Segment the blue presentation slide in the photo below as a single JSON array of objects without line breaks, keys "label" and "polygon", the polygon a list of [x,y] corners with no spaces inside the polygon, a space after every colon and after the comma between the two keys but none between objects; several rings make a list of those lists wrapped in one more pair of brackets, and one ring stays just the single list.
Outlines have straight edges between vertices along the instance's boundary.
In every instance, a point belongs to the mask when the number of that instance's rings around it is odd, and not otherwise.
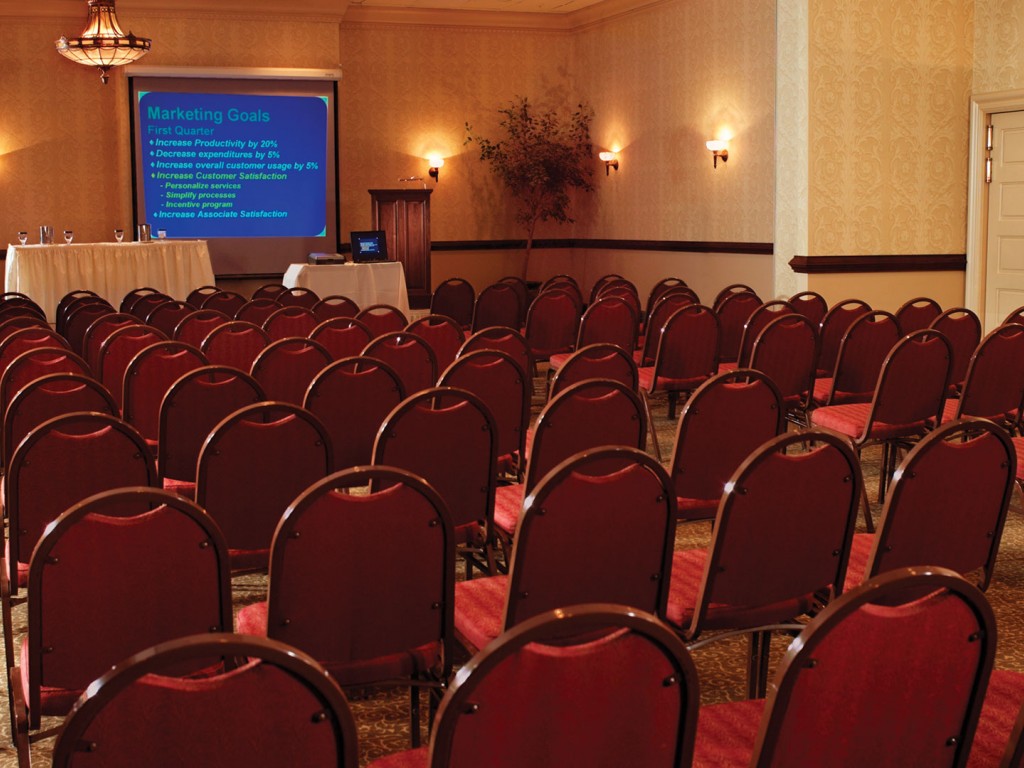
[{"label": "blue presentation slide", "polygon": [[164,230],[169,238],[263,237],[317,237],[326,235],[326,199],[328,120],[326,97],[156,92],[139,92],[139,111],[145,212],[153,231]]}]

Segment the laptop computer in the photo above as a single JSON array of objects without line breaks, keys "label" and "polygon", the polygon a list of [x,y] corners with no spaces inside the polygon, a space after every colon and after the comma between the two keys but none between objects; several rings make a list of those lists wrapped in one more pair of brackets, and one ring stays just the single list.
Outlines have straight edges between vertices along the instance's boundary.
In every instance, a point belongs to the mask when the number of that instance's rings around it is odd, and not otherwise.
[{"label": "laptop computer", "polygon": [[388,261],[386,237],[384,230],[375,230],[371,231],[352,231],[350,237],[352,260],[357,263]]}]

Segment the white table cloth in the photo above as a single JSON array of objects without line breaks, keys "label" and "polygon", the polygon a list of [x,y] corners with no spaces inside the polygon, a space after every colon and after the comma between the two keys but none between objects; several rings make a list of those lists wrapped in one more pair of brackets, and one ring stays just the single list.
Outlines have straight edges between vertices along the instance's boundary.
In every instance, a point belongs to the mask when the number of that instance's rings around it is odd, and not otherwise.
[{"label": "white table cloth", "polygon": [[196,240],[158,240],[149,242],[97,243],[9,246],[6,258],[6,290],[25,293],[44,309],[50,322],[54,322],[56,306],[62,297],[73,290],[90,289],[117,307],[127,292],[140,287],[151,287],[182,301],[194,288],[215,283],[206,241]]},{"label": "white table cloth", "polygon": [[283,276],[283,284],[287,287],[301,287],[311,289],[322,298],[332,295],[346,296],[356,302],[361,309],[374,304],[388,304],[396,307],[409,317],[410,310],[403,265],[397,261],[372,263],[325,265],[291,264]]}]

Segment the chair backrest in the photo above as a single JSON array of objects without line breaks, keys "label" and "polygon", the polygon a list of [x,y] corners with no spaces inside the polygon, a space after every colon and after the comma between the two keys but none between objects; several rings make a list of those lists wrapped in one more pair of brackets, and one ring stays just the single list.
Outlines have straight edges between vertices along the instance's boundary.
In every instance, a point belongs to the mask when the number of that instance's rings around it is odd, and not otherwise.
[{"label": "chair backrest", "polygon": [[284,307],[280,302],[274,299],[264,298],[250,299],[236,311],[234,319],[250,322],[261,327],[275,312]]},{"label": "chair backrest", "polygon": [[374,334],[363,322],[352,317],[340,317],[328,319],[322,322],[310,332],[309,338],[323,345],[331,355],[333,360],[340,360],[347,357],[356,356],[372,339]]},{"label": "chair backrest", "polygon": [[152,344],[139,351],[129,362],[124,374],[122,409],[123,418],[137,428],[144,438],[156,445],[158,436],[160,408],[165,395],[172,385],[182,376],[190,371],[208,365],[208,360],[197,348],[179,341],[165,341]]},{"label": "chair backrest", "polygon": [[252,299],[261,298],[268,298],[276,300],[288,289],[282,284],[266,284],[257,288],[252,295]]},{"label": "chair backrest", "polygon": [[819,335],[820,343],[817,367],[818,375],[824,377],[831,377],[835,369],[836,361],[841,343],[852,323],[861,316],[870,312],[872,307],[860,299],[848,299],[835,303],[828,311],[822,319],[819,327]]},{"label": "chair backrest", "polygon": [[514,458],[522,459],[524,455],[526,435],[529,423],[532,392],[530,380],[519,364],[509,354],[496,350],[479,350],[459,356],[438,378],[438,387],[454,387],[471,392],[484,402],[494,419],[497,431],[497,454],[499,458],[499,468]]},{"label": "chair backrest", "polygon": [[50,328],[45,320],[31,315],[21,315],[6,319],[0,320],[0,341],[5,339],[16,331],[26,328]]},{"label": "chair backrest", "polygon": [[218,423],[239,409],[266,400],[265,393],[257,381],[248,374],[233,367],[212,365],[190,371],[173,383],[162,400],[159,415],[158,448],[160,477],[195,482],[199,454],[208,435]]},{"label": "chair backrest", "polygon": [[62,335],[66,334],[67,328],[67,322],[71,315],[80,308],[84,306],[93,304],[107,307],[110,311],[114,311],[113,306],[106,300],[94,294],[89,294],[75,297],[66,303],[58,315],[57,314],[55,329]]},{"label": "chair backrest", "polygon": [[311,309],[300,306],[285,306],[273,312],[262,325],[271,341],[287,338],[306,338],[319,324]]},{"label": "chair backrest", "polygon": [[959,387],[963,385],[971,358],[981,339],[981,324],[977,314],[966,308],[958,307],[946,310],[933,321],[930,327],[943,333],[950,342],[953,355],[950,376],[951,387]]},{"label": "chair backrest", "polygon": [[[719,291],[711,305],[717,312],[725,300],[736,294],[751,294],[756,295],[756,291],[748,285],[741,283],[735,283],[726,286]],[[760,299],[757,304],[761,304]]]},{"label": "chair backrest", "polygon": [[274,297],[285,307],[302,307],[310,310],[320,301],[320,297],[312,290],[308,288],[295,286],[287,289]]},{"label": "chair backrest", "polygon": [[172,338],[175,330],[179,323],[186,317],[196,311],[193,307],[185,302],[170,300],[157,304],[145,317],[145,323],[161,330],[168,338]]},{"label": "chair backrest", "polygon": [[68,316],[64,324],[62,333],[73,351],[80,354],[83,348],[84,335],[89,326],[98,318],[108,314],[113,314],[114,310],[109,304],[92,301],[91,302],[72,306],[69,310]]},{"label": "chair backrest", "polygon": [[781,664],[765,706],[750,765],[764,768],[768,766],[817,764],[848,768],[864,766],[965,766],[995,653],[995,618],[982,593],[949,570],[929,567],[899,570],[876,578],[829,604],[794,641]]},{"label": "chair backrest", "polygon": [[68,306],[73,302],[81,298],[91,298],[103,300],[93,291],[85,289],[71,291],[66,294],[58,301],[54,315],[57,326],[58,334],[63,331],[63,323],[66,318],[66,311]]},{"label": "chair backrest", "polygon": [[818,356],[818,338],[817,327],[806,317],[800,314],[776,317],[769,322],[755,339],[750,358],[750,367],[765,373],[777,386],[787,408],[808,406],[812,394]]},{"label": "chair backrest", "polygon": [[622,446],[603,446],[574,455],[549,472],[528,494],[515,532],[504,618],[505,631],[528,618],[564,606],[587,602],[606,602],[627,605],[656,614],[663,614],[668,597],[671,567],[676,526],[676,507],[670,479],[661,464],[640,449]]},{"label": "chair backrest", "polygon": [[486,328],[501,326],[507,327],[518,328],[522,326],[522,318],[525,310],[521,308],[521,301],[525,299],[525,292],[521,295],[512,284],[501,283],[495,283],[484,288],[476,299],[471,326],[474,333]]},{"label": "chair backrest", "polygon": [[162,332],[155,328],[145,325],[129,325],[117,329],[110,333],[101,345],[98,356],[98,370],[94,372],[98,378],[110,392],[119,406],[123,406],[124,377],[129,364],[138,352],[151,345],[169,340]]},{"label": "chair backrest", "polygon": [[654,363],[654,372],[652,380],[652,391],[666,385],[678,390],[694,389],[718,371],[721,331],[718,316],[706,306],[690,304],[678,310],[669,317],[661,331]]},{"label": "chair backrest", "polygon": [[587,308],[581,319],[575,346],[576,349],[592,344],[607,343],[616,345],[631,353],[636,345],[638,329],[638,317],[632,305],[622,298],[602,296]]},{"label": "chair backrest", "polygon": [[359,313],[359,305],[349,297],[340,295],[330,295],[319,300],[312,308],[314,314],[320,323],[333,318],[353,318]]},{"label": "chair backrest", "polygon": [[645,327],[645,336],[640,365],[645,366],[653,365],[656,356],[662,330],[669,319],[678,310],[688,306],[697,304],[689,290],[684,288],[680,290],[668,289],[657,299],[649,315]]},{"label": "chair backrest", "polygon": [[667,627],[646,612],[620,606],[594,604],[564,608],[537,616],[504,633],[470,660],[457,676],[441,704],[430,739],[430,765],[440,768],[486,764],[495,768],[515,768],[526,765],[548,768],[575,765],[609,768],[613,766],[690,766],[693,751],[698,705],[698,681],[695,666],[684,646]]},{"label": "chair backrest", "polygon": [[384,304],[375,304],[363,308],[357,313],[356,318],[365,324],[375,338],[386,333],[398,332],[404,329],[409,322],[403,312],[392,305]]},{"label": "chair backrest", "polygon": [[380,335],[370,341],[360,354],[381,360],[391,366],[400,377],[405,392],[410,395],[433,386],[438,378],[437,361],[429,344],[421,337],[413,333],[402,331]]},{"label": "chair backrest", "polygon": [[56,332],[48,328],[32,327],[20,329],[14,332],[0,342],[0,376],[15,358],[27,351],[38,348],[60,349],[70,352],[71,348],[67,341]]},{"label": "chair backrest", "polygon": [[193,289],[186,297],[184,301],[197,310],[201,309],[203,301],[210,295],[220,292],[222,290],[212,285],[206,285]]},{"label": "chair backrest", "polygon": [[92,370],[98,370],[99,359],[99,353],[103,343],[109,335],[119,328],[131,325],[143,325],[141,321],[132,314],[116,312],[99,316],[90,324],[83,335],[81,355]]},{"label": "chair backrest", "polygon": [[554,288],[563,288],[567,286],[579,293],[582,301],[582,296],[580,293],[579,285],[575,278],[567,274],[556,274],[544,280],[541,285],[539,291],[542,292]]},{"label": "chair backrest", "polygon": [[123,312],[131,312],[132,305],[143,296],[160,293],[156,288],[150,287],[140,287],[131,290],[126,293],[119,304],[118,311]]},{"label": "chair backrest", "polygon": [[31,558],[28,589],[31,599],[28,618],[27,669],[29,712],[34,722],[38,720],[44,697],[59,707],[57,699],[75,696],[117,663],[156,644],[196,633],[228,631],[233,625],[227,548],[218,527],[202,509],[179,495],[148,487],[130,487],[101,492],[74,505],[48,526]]},{"label": "chair backrest", "polygon": [[981,574],[972,579],[983,590],[990,584],[1014,482],[1016,455],[1009,437],[1002,428],[984,419],[964,419],[946,424],[927,434],[905,457],[888,492],[881,521],[874,538],[865,576],[870,577],[889,570],[926,563],[949,568],[970,578],[969,574]]},{"label": "chair backrest", "polygon": [[171,297],[166,294],[158,292],[159,293],[146,294],[138,297],[131,305],[127,311],[142,320],[145,321],[152,311],[165,303],[174,301]]},{"label": "chair backrest", "polygon": [[213,364],[232,366],[246,372],[250,371],[253,363],[259,354],[271,341],[267,332],[254,324],[243,321],[235,320],[219,325],[212,329],[201,343],[201,349]]},{"label": "chair backrest", "polygon": [[588,304],[594,304],[603,287],[610,283],[618,281],[627,282],[623,276],[616,273],[608,273],[598,278],[592,285]]},{"label": "chair backrest", "polygon": [[797,313],[801,314],[813,323],[815,327],[819,326],[829,308],[827,303],[822,295],[814,291],[802,291],[790,297],[789,302]]},{"label": "chair backrest", "polygon": [[899,326],[893,314],[875,309],[855,318],[844,336],[840,345],[827,402],[831,404],[854,402],[868,402],[873,395],[884,360],[900,338]]},{"label": "chair backrest", "polygon": [[[1024,400],[1024,324],[1008,324],[997,327],[982,340],[971,358],[961,396],[956,402],[954,417],[983,417],[1005,425],[1015,423],[1020,417],[1019,410]],[[955,361],[955,350],[950,349]]]},{"label": "chair backrest", "polygon": [[202,303],[201,309],[214,309],[223,312],[230,317],[234,316],[242,306],[246,303],[247,299],[239,293],[232,291],[226,291],[222,290],[205,298]]},{"label": "chair backrest", "polygon": [[[134,655],[96,681],[92,695],[79,699],[67,720],[54,748],[54,766],[73,768],[91,763],[92,754],[82,751],[82,745],[96,744],[111,765],[168,768],[192,764],[236,768],[264,764],[355,768],[358,764],[355,724],[343,694],[321,666],[303,652],[267,638],[229,634],[203,634],[172,641]],[[197,680],[177,679],[180,669],[211,658],[248,659],[240,668],[232,663],[224,673]],[[166,712],[154,719],[153,711]]]},{"label": "chair backrest", "polygon": [[686,282],[680,278],[672,277],[667,277],[661,279],[653,285],[647,299],[644,312],[644,320],[645,326],[649,319],[654,306],[660,297],[667,291],[673,288],[682,287],[687,287]]},{"label": "chair backrest", "polygon": [[779,317],[796,314],[795,310],[789,302],[784,300],[774,300],[763,303],[752,312],[742,329],[738,355],[736,363],[738,367],[750,367],[750,360],[754,343],[761,332],[768,324]]},{"label": "chair backrest", "polygon": [[450,317],[462,327],[469,327],[473,318],[474,305],[476,300],[476,292],[471,283],[461,277],[452,277],[439,284],[431,296],[430,313]]},{"label": "chair backrest", "polygon": [[289,504],[306,488],[333,471],[333,458],[330,438],[317,418],[301,407],[281,402],[266,401],[241,408],[222,420],[209,434],[199,455],[196,483],[196,501],[218,522],[231,551],[232,569],[266,568],[274,530]]},{"label": "chair backrest", "polygon": [[722,362],[736,362],[739,357],[743,330],[753,313],[761,306],[762,302],[756,294],[751,291],[740,291],[726,294],[722,300],[715,305],[714,309],[719,321],[721,335],[719,356]]},{"label": "chair backrest", "polygon": [[900,328],[901,334],[905,335],[913,331],[928,328],[931,324],[943,311],[938,302],[928,297],[917,297],[907,301],[896,310],[895,315]]},{"label": "chair backrest", "polygon": [[413,334],[424,340],[430,347],[434,354],[438,373],[444,371],[455,359],[465,339],[463,328],[454,318],[437,314],[430,314],[413,321],[405,328],[405,332]]},{"label": "chair backrest", "polygon": [[492,530],[497,450],[497,432],[492,415],[481,400],[469,392],[449,387],[423,390],[408,397],[392,410],[380,427],[373,451],[373,464],[402,468],[422,477],[437,491],[448,507],[455,528],[483,528],[487,533]]},{"label": "chair backrest", "polygon": [[[519,299],[519,313],[517,322],[510,326],[518,329],[524,327],[526,313],[529,303],[529,290],[526,282],[522,277],[514,276],[505,276],[497,282],[511,286],[516,293]],[[479,330],[479,328],[474,327],[474,331]]]},{"label": "chair backrest", "polygon": [[255,359],[251,371],[254,378],[261,384],[268,399],[302,406],[308,387],[313,380],[332,360],[330,353],[320,343],[304,338],[283,338],[268,345]]},{"label": "chair backrest", "polygon": [[703,629],[750,627],[788,620],[809,610],[820,593],[838,594],[842,591],[850,547],[863,486],[859,462],[848,440],[826,430],[808,430],[774,437],[752,452],[728,482],[715,518],[714,531],[686,636],[694,639]]},{"label": "chair backrest", "polygon": [[26,317],[35,318],[44,322],[46,321],[46,317],[45,313],[36,303],[29,299],[15,298],[0,302],[0,322],[19,317]]},{"label": "chair backrest", "polygon": [[525,335],[535,360],[546,360],[553,354],[571,351],[576,340],[581,313],[580,305],[570,293],[557,288],[552,288],[540,293],[530,306],[527,315]]},{"label": "chair backrest", "polygon": [[460,356],[482,349],[502,351],[510,355],[523,369],[527,377],[531,378],[534,374],[534,359],[528,343],[523,335],[518,331],[509,327],[494,326],[477,331],[470,336],[464,343],[458,354]]},{"label": "chair backrest", "polygon": [[17,584],[17,562],[27,561],[47,525],[76,503],[96,493],[126,486],[154,486],[158,483],[153,458],[143,439],[132,426],[116,417],[101,413],[79,412],[62,415],[45,421],[29,433],[16,448],[9,462],[10,473],[5,476],[5,506],[12,534],[9,539],[10,555],[8,561],[12,588]]},{"label": "chair backrest", "polygon": [[781,394],[771,379],[762,372],[746,369],[738,369],[714,376],[696,389],[687,401],[678,423],[670,472],[681,519],[706,519],[714,516],[727,483],[746,458],[756,449],[785,430],[785,410]]},{"label": "chair backrest", "polygon": [[527,494],[549,472],[565,460],[582,451],[606,445],[616,445],[633,447],[641,450],[645,448],[647,426],[644,407],[636,391],[618,382],[608,380],[590,379],[568,387],[550,400],[537,419],[525,482]]},{"label": "chair backrest", "polygon": [[373,456],[373,447],[379,427],[386,417],[405,397],[401,380],[393,368],[380,360],[355,356],[343,358],[324,367],[312,381],[307,391],[303,406],[318,417],[331,438],[334,451],[334,469],[343,469],[371,463]]},{"label": "chair backrest", "polygon": [[16,394],[29,383],[44,376],[57,373],[74,373],[85,376],[91,376],[91,372],[85,362],[80,357],[65,349],[47,348],[28,349],[14,359],[0,375],[0,414],[5,417]]},{"label": "chair backrest", "polygon": [[906,433],[910,430],[922,431],[940,421],[947,389],[951,355],[949,341],[939,332],[931,329],[912,332],[900,339],[886,358],[880,372],[865,427],[865,436],[874,430],[876,424],[897,425]]},{"label": "chair backrest", "polygon": [[26,384],[15,393],[2,420],[2,440],[0,444],[5,468],[7,467],[16,447],[36,427],[48,420],[64,414],[84,411],[106,413],[112,416],[118,416],[118,408],[113,398],[103,385],[94,379],[81,373],[61,372],[39,377]]},{"label": "chair backrest", "polygon": [[578,348],[555,373],[550,382],[549,399],[568,387],[585,380],[595,378],[617,381],[637,392],[638,382],[637,366],[630,352],[615,344],[605,343],[597,343]]},{"label": "chair backrest", "polygon": [[[423,661],[421,669],[438,663],[450,674],[452,654],[456,541],[448,510],[437,492],[414,474],[391,467],[362,467],[335,473],[305,489],[286,510],[274,534],[268,587],[267,636],[298,647],[320,661],[340,684],[374,680],[372,672],[358,669],[361,663],[401,653]],[[380,570],[379,563],[392,560],[401,567]],[[368,485],[369,492],[351,493]]]},{"label": "chair backrest", "polygon": [[173,339],[181,341],[201,349],[202,343],[212,330],[231,321],[230,317],[219,310],[207,309],[199,309],[182,319],[175,329]]}]

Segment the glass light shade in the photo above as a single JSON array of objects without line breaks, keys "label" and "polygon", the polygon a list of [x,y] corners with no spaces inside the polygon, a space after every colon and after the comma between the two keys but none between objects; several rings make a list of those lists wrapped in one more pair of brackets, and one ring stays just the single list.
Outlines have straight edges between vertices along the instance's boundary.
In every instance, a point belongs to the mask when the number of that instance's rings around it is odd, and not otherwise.
[{"label": "glass light shade", "polygon": [[718,140],[713,140],[705,142],[707,149],[713,152],[720,152],[728,148],[728,143],[724,141]]},{"label": "glass light shade", "polygon": [[427,160],[431,168],[439,168],[443,166],[445,161],[440,155],[433,154],[428,156]]},{"label": "glass light shade", "polygon": [[605,162],[609,162],[616,159],[616,156],[614,152],[603,151],[599,153],[599,159]]},{"label": "glass light shade", "polygon": [[55,44],[58,51],[67,58],[78,63],[99,68],[102,82],[108,82],[107,72],[110,68],[131,63],[145,55],[151,49],[151,39],[138,37],[130,33],[124,34],[117,21],[114,0],[90,0],[86,27],[79,37],[70,38],[62,36]]}]

